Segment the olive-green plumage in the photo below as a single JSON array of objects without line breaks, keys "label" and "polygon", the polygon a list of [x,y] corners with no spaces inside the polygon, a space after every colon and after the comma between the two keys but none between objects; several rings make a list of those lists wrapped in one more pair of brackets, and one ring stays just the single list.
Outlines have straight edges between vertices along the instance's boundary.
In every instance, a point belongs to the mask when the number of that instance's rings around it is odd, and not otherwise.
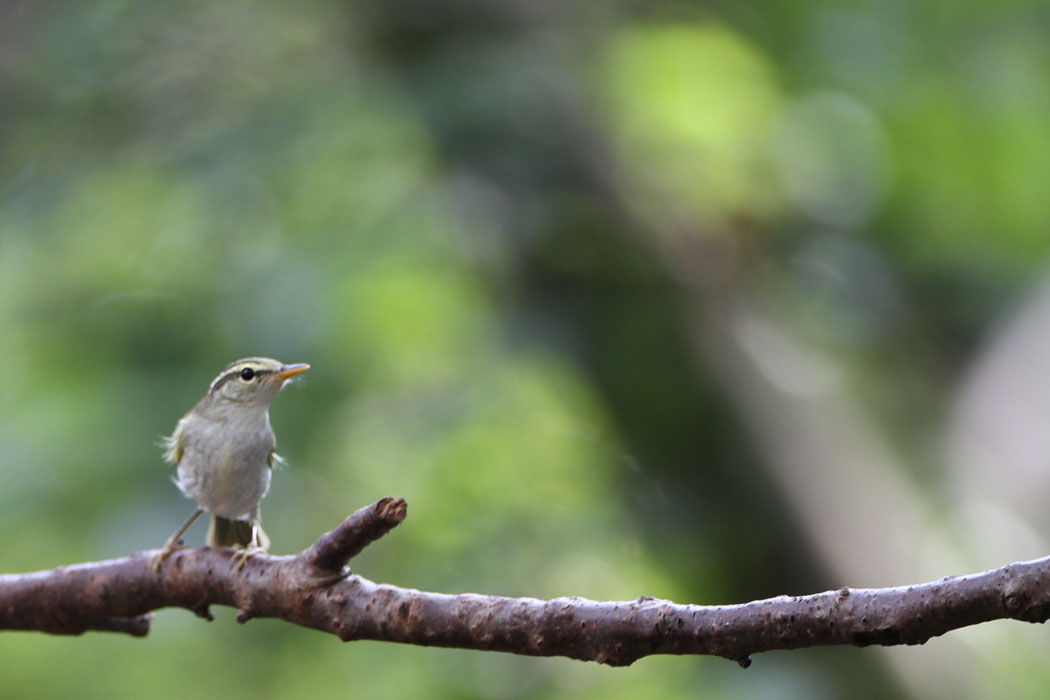
[{"label": "olive-green plumage", "polygon": [[[234,546],[246,546],[251,542],[252,534],[252,525],[246,520],[232,520],[218,516],[212,515],[206,537],[206,544],[211,547]],[[260,526],[259,535],[263,542],[268,544],[268,539]]]},{"label": "olive-green plumage", "polygon": [[156,566],[178,546],[178,539],[202,511],[212,515],[206,543],[211,547],[243,545],[247,554],[268,549],[269,541],[260,525],[259,504],[268,491],[274,462],[280,459],[275,450],[276,442],[267,411],[287,380],[310,367],[304,364],[287,365],[271,358],[251,357],[231,363],[214,380],[205,396],[179,421],[173,434],[165,440],[165,459],[176,467],[176,483],[184,494],[198,503],[199,508],[169,540]]}]

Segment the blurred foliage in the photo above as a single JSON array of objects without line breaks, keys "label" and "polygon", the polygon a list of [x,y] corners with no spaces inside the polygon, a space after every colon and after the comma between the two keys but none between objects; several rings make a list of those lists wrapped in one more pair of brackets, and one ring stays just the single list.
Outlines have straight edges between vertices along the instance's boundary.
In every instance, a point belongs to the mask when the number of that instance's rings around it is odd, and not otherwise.
[{"label": "blurred foliage", "polygon": [[[808,543],[804,516],[781,495],[718,367],[703,356],[692,284],[753,300],[848,370],[856,396],[907,457],[918,483],[937,483],[922,442],[945,411],[952,384],[979,338],[1046,266],[1050,98],[1047,14],[1038,3],[749,3],[365,2],[0,2],[0,351],[5,368],[0,404],[0,568],[13,573],[158,547],[191,508],[171,483],[155,443],[200,396],[218,369],[239,356],[263,354],[314,366],[271,410],[286,466],[277,473],[263,512],[275,553],[298,551],[357,507],[389,494],[408,498],[410,518],[354,563],[369,578],[418,588],[531,596],[658,597],[710,604],[838,586]],[[0,636],[4,697],[298,697],[304,694],[503,698],[883,697],[902,692],[895,674],[873,650],[830,649],[763,656],[747,674],[719,659],[650,658],[622,671],[571,662],[366,643],[349,644],[269,620],[238,627],[227,609],[209,626],[181,611],[161,612],[147,642],[94,634],[78,639]],[[1011,677],[1012,692],[1040,696],[1048,678],[992,669],[975,681],[986,689]],[[684,282],[679,250],[711,251]]]}]

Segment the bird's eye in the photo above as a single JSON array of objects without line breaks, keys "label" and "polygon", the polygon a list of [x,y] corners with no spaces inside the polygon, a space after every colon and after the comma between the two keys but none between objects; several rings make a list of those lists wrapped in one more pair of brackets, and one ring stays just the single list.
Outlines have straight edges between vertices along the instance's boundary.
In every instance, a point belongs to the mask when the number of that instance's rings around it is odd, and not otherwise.
[{"label": "bird's eye", "polygon": [[250,368],[244,368],[240,373],[241,378],[246,381],[250,381],[255,375],[255,372]]}]

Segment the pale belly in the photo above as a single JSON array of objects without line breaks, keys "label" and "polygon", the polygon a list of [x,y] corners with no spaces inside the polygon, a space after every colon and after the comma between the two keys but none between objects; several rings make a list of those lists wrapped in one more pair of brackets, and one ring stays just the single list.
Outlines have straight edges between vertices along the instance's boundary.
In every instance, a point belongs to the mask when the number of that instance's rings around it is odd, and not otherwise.
[{"label": "pale belly", "polygon": [[274,442],[271,434],[259,434],[258,439],[240,442],[236,448],[230,442],[224,441],[209,445],[188,445],[177,467],[176,483],[185,495],[194,500],[207,512],[231,519],[246,518],[254,512],[269,489],[271,477],[270,457]]}]

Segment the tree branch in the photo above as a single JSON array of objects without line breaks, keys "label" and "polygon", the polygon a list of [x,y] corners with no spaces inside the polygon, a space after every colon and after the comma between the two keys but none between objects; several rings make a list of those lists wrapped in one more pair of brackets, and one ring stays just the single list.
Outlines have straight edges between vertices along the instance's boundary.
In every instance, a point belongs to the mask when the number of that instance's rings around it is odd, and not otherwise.
[{"label": "tree branch", "polygon": [[181,549],[170,556],[156,574],[151,564],[157,549],[120,559],[88,563],[33,573],[0,575],[0,629],[72,634],[93,630],[145,636],[155,609],[177,605],[208,619],[211,604],[236,607],[240,623],[255,617],[273,617],[337,635],[344,641],[364,639],[589,660],[623,666],[649,654],[713,654],[748,665],[752,653],[832,644],[873,645],[919,644],[953,629],[1001,618],[1043,623],[1050,615],[1050,558],[1014,564],[991,571],[905,587],[878,589],[843,589],[806,596],[773,598],[735,605],[686,605],[645,597],[630,601],[598,602],[576,597],[542,600],[469,594],[447,595],[378,584],[348,572],[346,561],[401,522],[407,513],[404,500],[388,498],[361,509],[297,556],[254,555],[240,571],[231,566],[232,549]]}]

